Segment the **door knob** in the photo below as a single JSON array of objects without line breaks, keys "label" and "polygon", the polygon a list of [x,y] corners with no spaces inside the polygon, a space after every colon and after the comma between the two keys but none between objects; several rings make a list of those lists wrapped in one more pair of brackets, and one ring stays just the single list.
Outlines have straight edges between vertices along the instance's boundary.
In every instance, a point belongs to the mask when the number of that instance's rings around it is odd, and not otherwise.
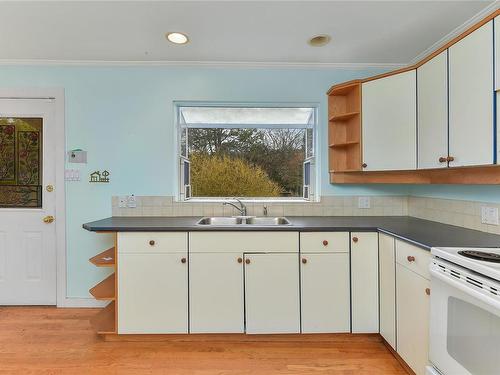
[{"label": "door knob", "polygon": [[408,262],[414,262],[416,260],[414,256],[408,256],[407,258]]},{"label": "door knob", "polygon": [[430,288],[426,288],[425,291],[426,295],[430,295],[431,293],[431,292]]},{"label": "door knob", "polygon": [[328,241],[327,240],[323,240],[323,242],[322,242],[324,246],[327,246],[328,245]]},{"label": "door knob", "polygon": [[306,258],[302,258],[302,263],[305,264],[307,263],[307,259]]},{"label": "door knob", "polygon": [[359,239],[357,238],[359,237],[354,237],[352,238],[353,242],[357,243]]},{"label": "door knob", "polygon": [[439,160],[440,163],[444,163],[448,161],[447,157],[440,157]]},{"label": "door knob", "polygon": [[245,259],[245,263],[248,264],[252,263],[251,262],[250,259]]},{"label": "door knob", "polygon": [[453,162],[454,161],[454,157],[452,156],[448,156],[447,159],[448,162]]},{"label": "door knob", "polygon": [[238,259],[237,257],[237,262],[240,263],[244,262],[243,261],[243,260],[240,256]]},{"label": "door knob", "polygon": [[53,192],[54,188],[53,185],[47,185],[46,187],[46,191],[49,192]]},{"label": "door knob", "polygon": [[185,259],[187,258],[181,258],[181,263],[185,264],[187,260]]},{"label": "door knob", "polygon": [[45,217],[44,216],[43,221],[44,223],[49,224],[53,222],[54,222],[55,218],[52,216],[50,215]]}]

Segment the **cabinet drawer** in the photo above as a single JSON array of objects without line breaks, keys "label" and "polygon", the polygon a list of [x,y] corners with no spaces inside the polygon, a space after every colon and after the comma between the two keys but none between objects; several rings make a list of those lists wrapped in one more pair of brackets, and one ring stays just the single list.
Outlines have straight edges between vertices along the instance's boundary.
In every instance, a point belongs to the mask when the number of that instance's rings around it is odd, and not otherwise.
[{"label": "cabinet drawer", "polygon": [[298,253],[299,247],[299,239],[298,232],[257,232],[250,231],[246,232],[190,232],[190,252],[196,253],[199,252],[214,252],[218,253],[225,252],[277,252]]},{"label": "cabinet drawer", "polygon": [[428,280],[430,280],[429,266],[431,258],[431,254],[430,252],[407,243],[396,239],[396,262],[401,265],[407,268],[420,275]]},{"label": "cabinet drawer", "polygon": [[323,253],[334,252],[345,253],[349,252],[349,232],[302,232],[300,235],[300,249],[302,253]]},{"label": "cabinet drawer", "polygon": [[187,252],[188,248],[188,236],[187,232],[122,232],[118,234],[118,253],[170,253]]}]

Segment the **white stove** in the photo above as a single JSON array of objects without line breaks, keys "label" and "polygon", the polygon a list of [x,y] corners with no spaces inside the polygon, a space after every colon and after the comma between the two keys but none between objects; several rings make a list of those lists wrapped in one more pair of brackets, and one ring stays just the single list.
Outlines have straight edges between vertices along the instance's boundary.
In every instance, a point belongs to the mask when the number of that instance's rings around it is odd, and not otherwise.
[{"label": "white stove", "polygon": [[452,375],[496,375],[500,373],[500,248],[431,248],[433,258],[430,266],[431,282],[429,357],[432,366],[427,369],[427,374]]},{"label": "white stove", "polygon": [[444,247],[436,247],[431,249],[431,254],[437,257],[453,263],[475,272],[482,274],[495,280],[500,281],[500,248],[466,248]]}]

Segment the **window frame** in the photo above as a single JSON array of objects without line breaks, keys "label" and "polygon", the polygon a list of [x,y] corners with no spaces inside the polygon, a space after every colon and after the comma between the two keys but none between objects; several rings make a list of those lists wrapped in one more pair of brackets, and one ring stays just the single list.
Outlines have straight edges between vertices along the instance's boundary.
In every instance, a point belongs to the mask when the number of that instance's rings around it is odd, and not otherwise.
[{"label": "window frame", "polygon": [[[311,127],[313,136],[312,147],[312,156],[308,156],[308,145],[306,140],[306,148],[303,169],[306,163],[310,163],[311,167],[310,172],[310,185],[308,185],[309,197],[307,200],[304,196],[304,179],[303,186],[303,197],[239,197],[243,202],[254,203],[296,203],[319,202],[320,172],[318,174],[320,153],[320,146],[318,140],[320,104],[308,102],[227,102],[173,101],[175,141],[174,148],[175,171],[175,199],[177,202],[196,203],[208,202],[209,203],[217,203],[222,202],[231,197],[185,197],[186,185],[183,184],[184,176],[184,162],[190,163],[188,155],[189,151],[186,146],[186,155],[181,155],[181,130],[185,128],[186,132],[185,138],[188,145],[188,127],[183,126],[181,120],[181,108],[186,107],[220,107],[225,108],[229,107],[240,108],[244,107],[253,108],[312,108],[313,119]],[[251,128],[260,128],[256,125],[247,125]],[[191,186],[191,180],[189,176],[189,193]],[[288,126],[282,126],[282,128],[291,128]],[[305,178],[305,172],[302,177]]]}]

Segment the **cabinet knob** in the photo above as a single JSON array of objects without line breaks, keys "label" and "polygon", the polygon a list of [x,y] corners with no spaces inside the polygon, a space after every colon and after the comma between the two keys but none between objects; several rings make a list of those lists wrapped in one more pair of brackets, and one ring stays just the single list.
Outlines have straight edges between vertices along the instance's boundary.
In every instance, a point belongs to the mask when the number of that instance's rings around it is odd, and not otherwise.
[{"label": "cabinet knob", "polygon": [[448,156],[447,159],[448,162],[453,162],[454,161],[454,157],[452,156]]},{"label": "cabinet knob", "polygon": [[357,243],[359,239],[357,238],[359,237],[353,237],[352,240],[353,242]]},{"label": "cabinet knob", "polygon": [[426,288],[425,291],[426,295],[430,295],[431,291],[430,288]]},{"label": "cabinet knob", "polygon": [[362,165],[363,168],[366,168],[367,166],[366,162],[365,164],[364,162]]},{"label": "cabinet knob", "polygon": [[250,259],[245,259],[245,263],[248,264],[252,263],[251,262]]},{"label": "cabinet knob", "polygon": [[155,241],[154,240],[150,240],[149,243],[150,246],[154,246],[155,245]]},{"label": "cabinet knob", "polygon": [[414,256],[408,256],[407,258],[408,262],[414,262],[416,260]]},{"label": "cabinet knob", "polygon": [[322,242],[324,246],[327,246],[329,242],[327,240],[323,240]]},{"label": "cabinet knob", "polygon": [[307,259],[306,258],[302,258],[302,263],[305,264],[307,263]]},{"label": "cabinet knob", "polygon": [[244,260],[240,257],[238,257],[237,260],[238,263],[242,263],[243,261]]},{"label": "cabinet knob", "polygon": [[185,264],[187,260],[185,259],[187,258],[181,258],[181,263]]},{"label": "cabinet knob", "polygon": [[444,163],[448,161],[447,157],[440,157],[439,160],[440,163]]}]

